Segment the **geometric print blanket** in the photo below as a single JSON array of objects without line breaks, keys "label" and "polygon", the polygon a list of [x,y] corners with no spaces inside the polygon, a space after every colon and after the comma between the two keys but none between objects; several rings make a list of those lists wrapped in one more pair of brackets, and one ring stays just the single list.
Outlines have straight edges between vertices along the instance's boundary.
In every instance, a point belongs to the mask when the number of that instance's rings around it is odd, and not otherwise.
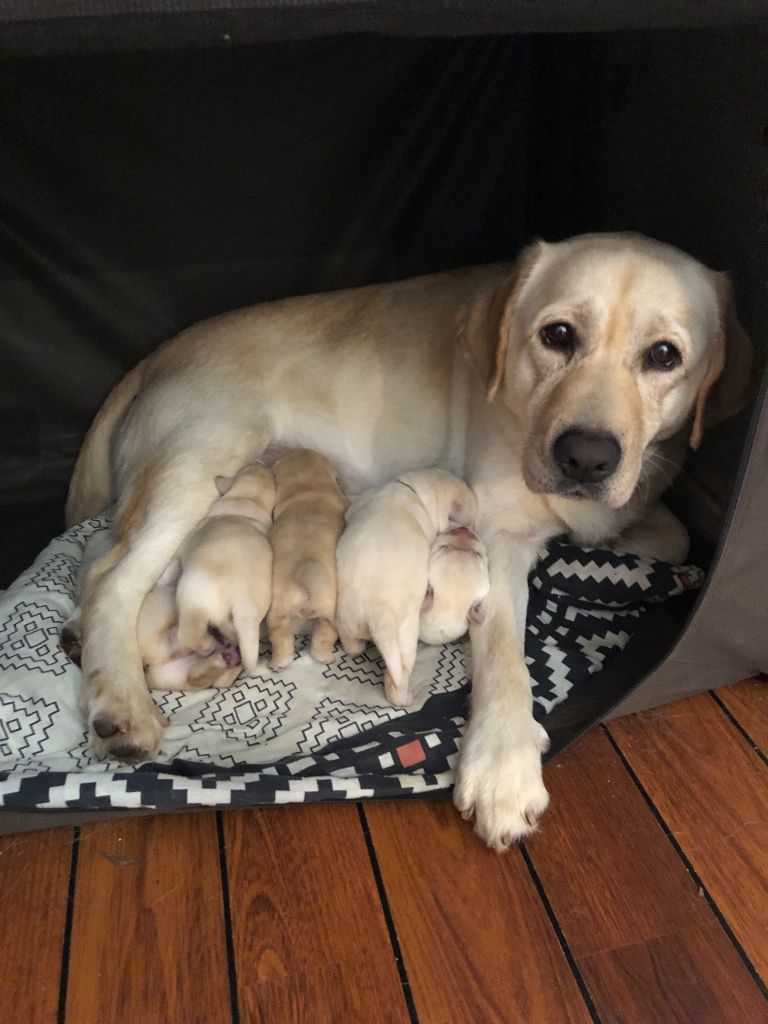
[{"label": "geometric print blanket", "polygon": [[[152,693],[169,724],[158,761],[134,766],[96,759],[90,751],[78,698],[80,672],[58,648],[59,629],[73,609],[77,573],[86,537],[109,526],[105,516],[80,524],[52,541],[31,567],[0,598],[0,806],[21,810],[217,807],[420,795],[451,787],[468,706],[467,641],[420,649],[411,684],[415,703],[408,709],[391,707],[384,696],[382,662],[371,645],[358,656],[342,655],[328,666],[312,662],[301,639],[292,666],[275,676],[266,669],[267,645],[255,676],[242,674],[229,689]],[[559,537],[552,541],[531,574],[526,649],[537,717],[545,723],[547,714],[575,688],[589,686],[590,678],[626,645],[648,606],[701,585],[704,572],[604,550],[580,548]]]}]

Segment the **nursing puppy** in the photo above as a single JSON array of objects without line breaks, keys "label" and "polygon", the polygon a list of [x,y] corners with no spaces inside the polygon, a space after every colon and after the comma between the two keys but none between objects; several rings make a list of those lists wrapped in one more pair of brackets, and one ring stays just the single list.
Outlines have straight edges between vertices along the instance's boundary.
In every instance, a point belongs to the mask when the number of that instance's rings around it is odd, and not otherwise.
[{"label": "nursing puppy", "polygon": [[315,660],[325,663],[331,660],[336,639],[335,618],[337,589],[336,578],[336,546],[344,526],[344,516],[347,504],[337,482],[337,470],[325,457],[307,448],[290,452],[277,461],[273,468],[276,492],[273,529],[271,536],[273,555],[272,602],[267,619],[272,652],[269,668],[276,671],[285,668],[293,659],[295,634],[309,621],[313,622],[310,654]]},{"label": "nursing puppy", "polygon": [[239,646],[243,664],[250,674],[255,672],[258,663],[260,626],[270,606],[272,575],[272,550],[267,536],[271,528],[275,491],[274,477],[270,471],[261,466],[251,465],[240,470],[234,478],[216,477],[216,484],[221,497],[212,504],[205,518],[183,543],[177,554],[181,570],[176,596],[178,611],[178,641],[181,646],[201,655],[211,654],[216,644],[212,630],[229,644]]},{"label": "nursing puppy", "polygon": [[[175,597],[178,572],[175,561],[145,598],[140,609],[137,625],[137,636],[146,682],[150,689],[169,690],[197,689],[207,687],[223,688],[230,685],[240,672],[240,655],[237,648],[227,643],[217,643],[208,655],[203,656],[182,648],[178,641],[178,620]],[[86,543],[76,585],[76,597],[81,601],[91,569],[98,575],[100,561],[111,554],[116,543],[112,530],[105,530],[91,535]],[[65,654],[79,667],[81,651],[81,609],[79,605],[63,625],[60,634],[60,645]]]},{"label": "nursing puppy", "polygon": [[441,469],[407,472],[378,491],[367,492],[350,506],[346,519],[347,525],[337,547],[338,591],[337,626],[344,650],[350,653],[360,653],[366,640],[374,641],[386,664],[384,682],[387,699],[396,706],[408,706],[412,700],[408,687],[416,656],[422,607],[427,593],[429,551],[434,538],[454,524],[474,524],[477,508],[473,493],[461,480]]},{"label": "nursing puppy", "polygon": [[483,621],[485,601],[491,588],[486,548],[473,531],[465,527],[456,527],[438,535],[430,551],[428,567],[428,586],[420,618],[419,639],[426,644],[437,645],[457,640],[467,632],[470,624],[479,624]]}]

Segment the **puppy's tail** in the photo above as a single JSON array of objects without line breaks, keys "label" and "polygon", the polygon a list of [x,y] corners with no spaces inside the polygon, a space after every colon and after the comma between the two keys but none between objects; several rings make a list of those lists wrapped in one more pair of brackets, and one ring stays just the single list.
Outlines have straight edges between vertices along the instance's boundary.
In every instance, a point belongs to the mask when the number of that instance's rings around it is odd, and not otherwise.
[{"label": "puppy's tail", "polygon": [[396,616],[390,611],[384,608],[369,623],[371,638],[376,645],[385,663],[388,679],[385,676],[385,687],[388,699],[393,703],[399,704],[404,702],[407,696],[407,685],[399,625]]},{"label": "puppy's tail", "polygon": [[307,558],[298,563],[291,579],[296,587],[300,602],[298,613],[306,618],[333,618],[335,613],[336,579],[323,562],[314,558]]},{"label": "puppy's tail", "polygon": [[260,642],[260,626],[268,610],[267,606],[259,607],[251,601],[245,600],[240,600],[235,602],[232,613],[233,622],[238,640],[242,663],[248,673],[252,675],[256,672],[258,663]]},{"label": "puppy's tail", "polygon": [[120,380],[112,390],[99,410],[82,444],[75,466],[69,488],[66,506],[65,520],[68,527],[101,513],[113,503],[111,457],[113,436],[126,411],[141,387],[145,364],[144,360]]}]

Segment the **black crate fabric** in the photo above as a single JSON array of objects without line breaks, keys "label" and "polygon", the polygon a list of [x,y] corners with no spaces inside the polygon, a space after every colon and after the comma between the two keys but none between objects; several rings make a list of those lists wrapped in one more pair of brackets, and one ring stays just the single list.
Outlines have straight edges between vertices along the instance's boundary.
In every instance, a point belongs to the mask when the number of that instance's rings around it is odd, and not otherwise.
[{"label": "black crate fabric", "polygon": [[[265,670],[240,678],[227,690],[153,693],[169,724],[160,761],[132,767],[97,759],[90,753],[78,698],[80,674],[58,647],[59,629],[73,608],[76,575],[86,537],[108,525],[106,517],[87,521],[55,539],[0,599],[0,806],[16,809],[182,808],[414,796],[451,787],[469,698],[465,641],[420,650],[412,683],[415,699],[412,709],[391,708],[383,694],[383,664],[371,646],[359,656],[341,656],[328,667],[312,662],[302,641],[292,665],[278,676]],[[701,585],[704,573],[695,566],[679,567],[605,550],[579,548],[560,537],[550,543],[531,575],[525,657],[534,682],[535,713],[541,721],[577,687],[589,686],[591,677],[625,646],[648,607]]]}]

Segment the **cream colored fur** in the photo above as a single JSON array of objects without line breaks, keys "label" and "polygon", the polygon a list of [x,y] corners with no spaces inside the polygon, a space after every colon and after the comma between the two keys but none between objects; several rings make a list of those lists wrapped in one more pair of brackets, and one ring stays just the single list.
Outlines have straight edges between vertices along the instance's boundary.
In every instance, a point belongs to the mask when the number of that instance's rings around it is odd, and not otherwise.
[{"label": "cream colored fur", "polygon": [[314,659],[324,663],[331,660],[337,636],[335,627],[336,597],[336,544],[343,528],[347,502],[338,486],[336,467],[321,455],[306,448],[284,454],[273,466],[276,490],[273,527],[271,537],[273,556],[272,601],[267,620],[272,651],[270,669],[277,670],[285,668],[293,660],[295,635],[309,620],[312,633],[310,653]]},{"label": "cream colored fur", "polygon": [[480,624],[484,616],[484,604],[490,589],[489,571],[485,547],[471,531],[459,528],[439,534],[435,539],[430,550],[427,571],[429,595],[420,615],[419,638],[424,643],[435,645],[457,640],[467,632],[471,623]]},{"label": "cream colored fur", "polygon": [[[454,801],[489,845],[500,850],[532,830],[548,802],[540,768],[547,735],[533,719],[530,680],[523,655],[528,573],[542,542],[567,529],[579,542],[621,544],[624,531],[634,531],[634,542],[652,554],[655,534],[636,530],[649,513],[684,541],[668,513],[657,516],[658,500],[676,466],[688,439],[697,444],[702,427],[732,412],[742,396],[738,353],[747,347],[731,309],[726,281],[680,251],[637,235],[605,234],[530,247],[515,265],[477,267],[395,283],[268,303],[201,323],[164,345],[112,392],[84,445],[68,501],[69,521],[81,520],[116,499],[118,544],[109,570],[100,575],[84,608],[83,675],[94,749],[129,761],[158,756],[163,730],[145,686],[135,627],[141,603],[188,532],[199,523],[216,497],[214,475],[232,473],[272,445],[316,448],[339,467],[347,491],[355,493],[422,466],[439,465],[464,477],[478,495],[478,533],[488,550],[491,584],[482,623],[472,626],[473,702],[457,772]],[[589,498],[563,495],[547,445],[570,422],[615,432],[624,447],[616,476]],[[579,335],[579,347],[568,360],[542,347],[540,329],[554,317],[571,318]],[[682,353],[682,366],[651,380],[643,362],[650,345],[669,334]]]},{"label": "cream colored fur", "polygon": [[337,625],[344,649],[351,653],[361,650],[364,641],[372,640],[379,649],[386,666],[384,681],[387,698],[396,706],[408,706],[412,700],[408,685],[417,653],[420,613],[427,592],[429,551],[435,537],[453,524],[474,524],[477,511],[475,499],[467,485],[446,471],[432,469],[405,473],[379,490],[368,492],[352,504],[347,513],[346,527],[337,547],[338,590]]},{"label": "cream colored fur", "polygon": [[181,646],[201,655],[211,654],[216,644],[209,631],[212,626],[230,643],[239,646],[243,664],[250,673],[256,672],[259,653],[260,626],[267,614],[271,599],[272,551],[268,537],[271,527],[275,490],[272,472],[260,466],[245,466],[233,479],[217,478],[222,495],[211,507],[205,519],[186,539],[176,555],[181,568],[176,597],[178,612],[178,640]]}]

